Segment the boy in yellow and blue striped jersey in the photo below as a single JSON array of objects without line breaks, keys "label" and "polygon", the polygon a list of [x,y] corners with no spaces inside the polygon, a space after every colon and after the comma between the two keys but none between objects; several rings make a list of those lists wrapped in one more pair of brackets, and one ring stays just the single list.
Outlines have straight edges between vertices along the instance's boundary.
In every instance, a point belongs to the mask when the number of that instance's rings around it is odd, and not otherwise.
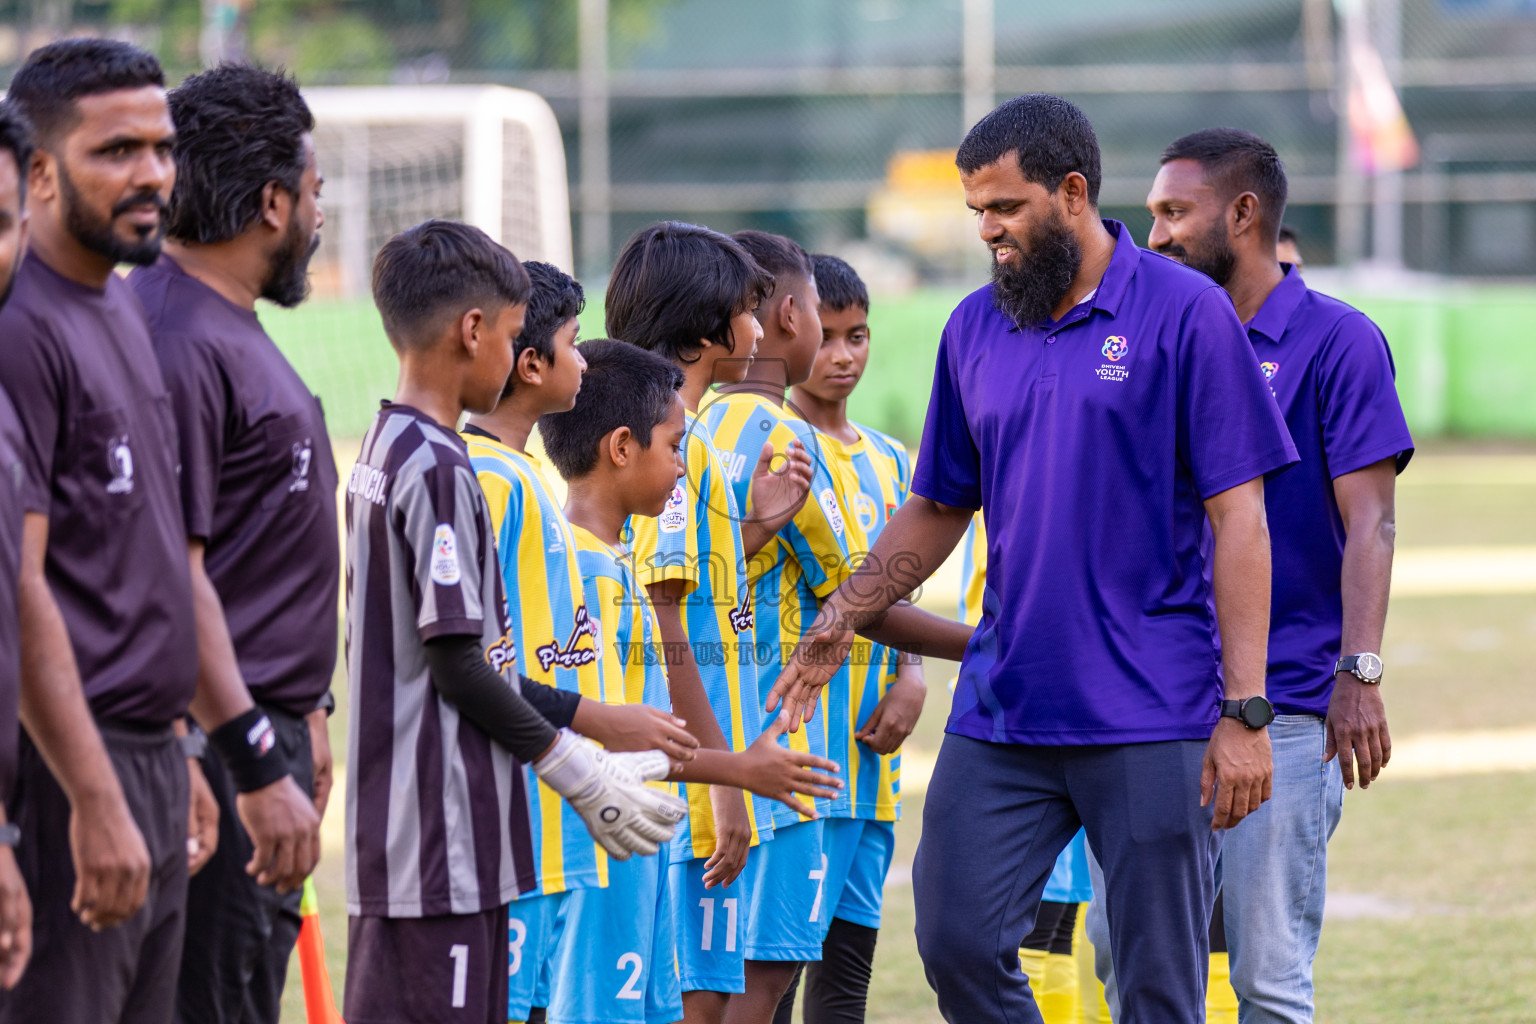
[{"label": "boy in yellow and blue striped jersey", "polygon": [[[808,1021],[863,1021],[883,903],[883,887],[894,848],[894,821],[900,816],[900,746],[917,722],[927,693],[921,659],[857,638],[850,654],[847,716],[826,719],[830,745],[847,764],[847,789],[833,804],[823,828],[827,864],[824,893],[822,958],[805,969],[805,1014]],[[907,495],[911,467],[905,447],[887,434],[848,420],[847,402],[865,370],[870,355],[869,298],[866,287],[852,267],[834,256],[812,256],[819,301],[821,340],[809,378],[792,389],[791,400],[798,413],[817,430],[822,455],[843,470],[837,477],[856,484],[849,503],[854,518],[871,546]],[[782,1002],[776,1020],[788,1024],[795,994],[793,984]]]},{"label": "boy in yellow and blue striped jersey", "polygon": [[[589,363],[582,393],[573,409],[540,420],[548,456],[569,485],[566,509],[575,537],[588,606],[596,629],[605,691],[622,692],[625,702],[670,710],[671,702],[653,609],[636,573],[632,554],[622,539],[627,519],[653,518],[662,513],[685,467],[680,454],[687,424],[677,393],[684,373],[666,359],[621,342],[602,340],[580,346]],[[667,863],[650,857],[611,865],[609,887],[575,892],[561,909],[548,1020],[554,1024],[642,1024],[683,1018],[675,940],[677,901]],[[828,797],[837,794],[838,780],[811,770],[837,767],[778,747],[782,724],[762,734],[744,753],[702,749],[694,760],[676,768],[673,778],[745,787],[804,809],[794,794]],[[720,900],[719,916],[732,917],[733,898]]]},{"label": "boy in yellow and blue striped jersey", "polygon": [[[758,451],[779,452],[799,443],[813,452],[811,496],[756,554],[750,566],[761,637],[777,641],[760,645],[759,698],[766,701],[786,655],[806,635],[824,600],[851,574],[870,549],[851,502],[860,489],[852,465],[827,457],[819,434],[785,402],[785,389],[808,378],[822,340],[816,283],[809,255],[789,238],[746,230],[733,236],[775,280],[757,309],[764,336],[757,357],[742,384],[725,386],[706,414],[712,441],[737,471]],[[755,1020],[771,1020],[801,963],[819,959],[829,907],[824,905],[828,860],[820,821],[806,821],[775,808],[775,845],[763,851],[751,871],[752,910],[748,918],[748,1016]],[[836,724],[849,722],[850,676],[845,662],[821,694],[821,711],[788,737],[791,746],[845,761],[847,745],[829,746],[829,735],[840,735]],[[918,644],[944,630],[951,637],[966,630],[901,603],[872,632],[871,639],[898,637]],[[750,521],[776,510],[746,496],[746,481],[736,472],[731,483]]]},{"label": "boy in yellow and blue striped jersey", "polygon": [[[665,653],[674,706],[707,749],[742,751],[763,732],[758,680],[755,610],[747,578],[746,554],[762,546],[803,502],[810,475],[808,456],[794,445],[779,472],[769,472],[765,451],[753,453],[752,494],[756,506],[772,513],[745,522],[710,437],[698,417],[701,402],[711,385],[744,377],[762,332],[752,312],[772,282],[734,240],[703,227],[669,221],[642,229],[623,247],[610,277],[605,310],[609,334],[669,359],[686,375],[680,394],[685,409],[684,474],[657,517],[635,519],[633,545],[640,580],[654,604]],[[673,841],[673,875],[680,898],[678,945],[685,1014],[689,1023],[723,1021],[728,995],[743,993],[747,898],[741,872],[774,835],[771,808],[726,787],[689,785],[689,819]],[[727,893],[713,891],[737,882]]]},{"label": "boy in yellow and blue striped jersey", "polygon": [[[516,661],[527,678],[583,697],[571,727],[615,749],[646,749],[653,745],[678,758],[694,741],[670,715],[648,714],[642,709],[606,709],[603,704],[623,705],[622,693],[604,694],[593,620],[583,590],[574,536],[545,478],[540,461],[526,451],[532,426],[539,414],[571,408],[586,367],[575,345],[576,320],[583,298],[579,284],[552,265],[531,261],[523,264],[533,283],[524,328],[516,343],[514,369],[495,411],[471,418],[462,433],[473,468],[486,495],[497,540]],[[509,1021],[522,1021],[548,1002],[549,968],[558,908],[568,892],[607,885],[610,864],[574,810],[525,766],[535,871],[534,886],[512,903],[509,914]]]}]

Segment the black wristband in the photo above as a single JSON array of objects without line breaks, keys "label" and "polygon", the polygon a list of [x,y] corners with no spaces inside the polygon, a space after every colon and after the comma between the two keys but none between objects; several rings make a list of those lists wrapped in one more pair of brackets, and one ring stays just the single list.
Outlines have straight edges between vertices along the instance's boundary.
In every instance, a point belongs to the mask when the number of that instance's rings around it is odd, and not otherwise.
[{"label": "black wristband", "polygon": [[209,733],[209,742],[226,764],[238,792],[247,793],[264,788],[290,774],[278,750],[275,730],[268,715],[259,707],[254,707]]}]

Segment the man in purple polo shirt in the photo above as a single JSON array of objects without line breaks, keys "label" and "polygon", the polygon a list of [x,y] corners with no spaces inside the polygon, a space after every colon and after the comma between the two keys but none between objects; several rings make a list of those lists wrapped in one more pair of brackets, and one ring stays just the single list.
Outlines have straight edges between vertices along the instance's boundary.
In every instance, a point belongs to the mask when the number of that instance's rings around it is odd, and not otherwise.
[{"label": "man in purple polo shirt", "polygon": [[1136,246],[1123,225],[1098,218],[1099,150],[1091,125],[1078,109],[1057,97],[1033,94],[1006,102],[971,129],[956,156],[967,198],[994,258],[993,284],[962,301],[943,332],[913,496],[886,527],[864,567],[829,599],[808,643],[773,690],[804,713],[848,634],[936,569],[961,538],[975,509],[985,510],[990,567],[981,622],[965,653],[952,711],[927,798],[914,878],[919,950],[949,1022],[1040,1021],[1017,955],[1057,856],[1081,824],[1104,864],[1125,1022],[1183,1024],[1202,1018],[1215,861],[1221,833],[1268,799],[1271,765],[1263,691],[1270,576],[1262,477],[1295,462],[1295,452],[1225,294],[1207,278]]},{"label": "man in purple polo shirt", "polygon": [[1221,856],[1221,881],[1232,978],[1244,1024],[1303,1024],[1313,1017],[1312,969],[1323,921],[1327,841],[1340,820],[1344,788],[1369,786],[1390,757],[1391,745],[1381,693],[1381,643],[1387,610],[1393,552],[1395,478],[1412,456],[1413,444],[1397,397],[1390,351],[1379,329],[1357,309],[1308,289],[1296,268],[1276,263],[1274,253],[1288,192],[1284,169],[1273,147],[1246,131],[1222,127],[1188,135],[1168,146],[1147,202],[1154,219],[1149,245],[1205,273],[1228,291],[1301,456],[1300,465],[1264,486],[1274,558],[1267,693],[1278,714],[1269,729],[1274,751],[1274,799],[1226,837]]},{"label": "man in purple polo shirt", "polygon": [[[20,831],[8,816],[16,775],[19,736],[20,648],[17,583],[20,571],[24,508],[22,491],[25,468],[21,458],[26,442],[17,414],[8,397],[0,390],[0,989],[13,988],[26,968],[31,952],[31,903],[14,854]],[[9,298],[26,241],[25,198],[26,172],[32,152],[29,126],[12,105],[0,103],[0,309]]]},{"label": "man in purple polo shirt", "polygon": [[312,115],[291,78],[245,65],[226,64],[188,79],[168,97],[177,132],[178,175],[169,210],[165,251],[155,264],[133,270],[128,281],[143,302],[179,428],[182,490],[203,681],[190,709],[210,739],[201,764],[220,807],[218,850],[188,886],[187,940],[181,960],[177,1018],[190,1024],[277,1024],[289,959],[300,929],[300,887],[319,855],[319,824],[329,792],[330,751],[324,707],[335,662],[339,572],[334,461],[319,403],[264,331],[253,308],[259,298],[294,307],[308,294],[308,265],[322,221]]},{"label": "man in purple polo shirt", "polygon": [[9,98],[34,125],[36,147],[29,178],[30,248],[0,322],[0,377],[26,429],[22,566],[20,592],[23,738],[14,811],[23,832],[17,854],[34,902],[34,962],[14,990],[0,995],[0,1022],[169,1021],[182,942],[188,863],[189,768],[171,724],[185,713],[197,683],[196,640],[178,489],[175,426],[141,306],[114,266],[155,260],[174,177],[174,131],[157,60],[129,43],[77,38],[34,50],[10,83]]}]

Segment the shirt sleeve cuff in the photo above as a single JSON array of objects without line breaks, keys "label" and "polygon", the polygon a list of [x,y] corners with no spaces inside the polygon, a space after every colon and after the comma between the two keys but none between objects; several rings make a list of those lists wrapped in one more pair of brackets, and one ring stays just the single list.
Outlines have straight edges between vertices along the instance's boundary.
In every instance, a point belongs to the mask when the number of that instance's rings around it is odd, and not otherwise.
[{"label": "shirt sleeve cuff", "polygon": [[1334,479],[1358,471],[1388,458],[1396,459],[1396,471],[1400,473],[1406,466],[1414,450],[1414,444],[1410,436],[1403,436],[1371,446],[1339,454],[1328,453],[1330,475]]},{"label": "shirt sleeve cuff", "polygon": [[1215,495],[1260,477],[1264,477],[1289,468],[1300,461],[1293,448],[1278,448],[1229,469],[1200,483],[1201,500],[1207,500]]},{"label": "shirt sleeve cuff", "polygon": [[484,627],[484,620],[467,618],[445,618],[418,625],[418,631],[423,642],[439,637],[464,635],[477,637],[482,634]]},{"label": "shirt sleeve cuff", "polygon": [[684,595],[690,594],[698,588],[699,580],[697,572],[684,565],[673,564],[640,568],[636,574],[640,584],[648,587],[661,582],[676,580],[685,583],[683,591]]},{"label": "shirt sleeve cuff", "polygon": [[940,482],[920,478],[913,481],[911,493],[946,506],[964,508],[975,511],[981,509],[981,503],[978,495],[943,486]]}]

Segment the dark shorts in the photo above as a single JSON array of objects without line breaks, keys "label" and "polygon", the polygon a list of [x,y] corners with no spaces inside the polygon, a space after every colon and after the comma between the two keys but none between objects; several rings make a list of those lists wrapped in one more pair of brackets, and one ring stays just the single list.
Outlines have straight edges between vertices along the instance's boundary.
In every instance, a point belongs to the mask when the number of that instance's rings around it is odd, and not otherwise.
[{"label": "dark shorts", "polygon": [[475,914],[416,918],[350,917],[343,1016],[349,1024],[506,1024],[508,991],[508,911],[505,906]]},{"label": "dark shorts", "polygon": [[11,810],[23,833],[17,856],[32,900],[34,949],[29,966],[15,990],[0,995],[0,1024],[169,1024],[173,1016],[183,940],[187,883],[187,822],[189,797],[186,761],[170,728],[150,730],[97,721],[105,747],[151,857],[151,872],[146,904],[123,925],[97,933],[84,926],[70,909],[76,878],[69,846],[70,805],[33,744],[23,735],[16,797]]},{"label": "dark shorts", "polygon": [[[210,750],[201,765],[220,808],[218,851],[188,885],[186,940],[182,955],[176,1018],[182,1024],[278,1024],[290,956],[299,935],[301,891],[280,895],[273,886],[261,886],[244,871],[254,852],[254,844],[237,816],[235,784],[220,758]],[[263,705],[276,733],[277,750],[300,789],[309,794],[313,787],[313,764],[309,728],[306,719]]]}]

